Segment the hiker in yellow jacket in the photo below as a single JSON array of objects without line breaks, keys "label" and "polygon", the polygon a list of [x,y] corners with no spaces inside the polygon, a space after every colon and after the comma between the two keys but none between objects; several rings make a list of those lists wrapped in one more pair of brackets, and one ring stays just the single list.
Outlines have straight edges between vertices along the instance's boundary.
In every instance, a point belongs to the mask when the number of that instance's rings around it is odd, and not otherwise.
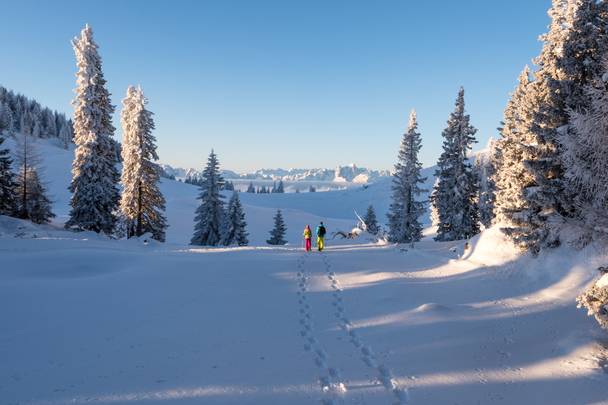
[{"label": "hiker in yellow jacket", "polygon": [[310,252],[312,248],[311,243],[312,236],[312,232],[310,226],[308,225],[306,225],[303,235],[305,240],[305,248],[307,252]]}]

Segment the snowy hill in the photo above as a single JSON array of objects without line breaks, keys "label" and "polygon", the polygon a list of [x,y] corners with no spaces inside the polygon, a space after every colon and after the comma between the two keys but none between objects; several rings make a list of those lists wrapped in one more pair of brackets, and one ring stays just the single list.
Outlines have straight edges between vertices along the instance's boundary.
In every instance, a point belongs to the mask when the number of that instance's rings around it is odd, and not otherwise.
[{"label": "snowy hill", "polygon": [[[370,202],[383,220],[388,204],[390,180],[384,177],[373,184],[324,193],[242,194],[253,246],[241,248],[200,248],[187,245],[192,233],[197,187],[165,179],[161,189],[167,200],[167,244],[142,239],[114,240],[90,232],[74,233],[61,229],[68,213],[71,154],[43,139],[37,143],[43,159],[43,177],[47,181],[57,217],[52,225],[40,226],[0,215],[0,307],[11,309],[0,313],[0,403],[29,405],[102,404],[307,404],[536,404],[603,404],[608,396],[608,353],[604,336],[592,318],[574,306],[575,297],[595,278],[597,268],[608,260],[604,249],[591,246],[581,252],[565,247],[543,253],[537,258],[521,254],[494,227],[473,238],[467,251],[463,241],[439,243],[428,237],[414,247],[330,241],[326,253],[303,254],[299,237],[304,224],[324,220],[330,229],[351,229],[355,210],[361,213]],[[265,243],[276,207],[284,209],[290,246],[270,248]],[[433,168],[424,169],[428,190],[433,183]]]},{"label": "snowy hill", "polygon": [[[318,193],[255,194],[241,193],[241,198],[244,203],[251,243],[255,245],[264,245],[272,225],[272,218],[278,208],[284,210],[288,231],[286,240],[299,245],[301,232],[306,224],[314,225],[324,220],[331,232],[339,230],[350,231],[356,222],[355,210],[362,214],[369,204],[373,204],[383,219],[388,206],[388,178],[364,188],[360,186],[346,190]],[[55,214],[54,224],[60,226],[66,221],[69,213],[70,194],[67,188],[71,178],[71,164],[73,157],[73,145],[67,150],[57,147],[54,142],[46,140],[38,140],[36,145],[42,157],[42,178],[47,183]],[[161,189],[167,201],[167,218],[170,225],[167,231],[167,243],[187,244],[192,236],[194,214],[197,204],[198,187],[173,180],[162,179]],[[8,139],[5,144],[10,148],[14,148],[15,144],[14,140]],[[231,193],[225,192],[227,199]]]}]

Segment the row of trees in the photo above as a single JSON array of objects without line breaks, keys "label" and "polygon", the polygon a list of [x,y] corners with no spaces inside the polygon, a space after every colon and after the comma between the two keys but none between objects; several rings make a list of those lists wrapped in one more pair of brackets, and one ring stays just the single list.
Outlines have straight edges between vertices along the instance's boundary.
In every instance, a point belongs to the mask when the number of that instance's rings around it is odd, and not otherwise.
[{"label": "row of trees", "polygon": [[[112,115],[116,109],[111,103],[102,69],[102,62],[91,29],[88,24],[72,42],[78,66],[76,96],[73,102],[75,108],[73,128],[76,147],[72,170],[72,179],[69,189],[72,193],[69,218],[65,225],[69,229],[101,232],[111,235],[122,228],[127,237],[140,236],[149,232],[155,240],[164,241],[167,224],[164,215],[165,201],[158,187],[161,170],[155,162],[158,158],[155,143],[153,114],[146,109],[147,100],[141,88],[129,87],[123,102],[121,121],[124,136],[121,151],[123,166],[122,176],[118,169],[119,158],[113,138],[115,129],[112,123]],[[119,193],[118,182],[122,183],[123,193]]]},{"label": "row of trees", "polygon": [[[606,139],[608,130],[608,2],[592,0],[553,0],[549,13],[551,20],[548,32],[541,37],[543,45],[540,55],[534,60],[535,70],[526,66],[506,107],[498,141],[490,145],[490,153],[480,156],[474,167],[467,155],[475,141],[476,130],[465,113],[464,90],[460,90],[455,108],[443,133],[444,141],[431,197],[433,222],[437,227],[437,240],[452,240],[469,238],[479,232],[481,225],[489,226],[496,221],[518,246],[536,253],[542,248],[560,246],[566,226],[569,234],[578,229],[577,245],[583,246],[595,238],[608,236],[608,217],[605,212],[608,202],[608,146]],[[418,219],[424,209],[419,186],[422,182],[417,154],[420,148],[420,136],[416,131],[415,113],[411,115],[409,128],[403,139],[393,181],[392,202],[389,213],[390,240],[397,242],[412,242],[420,239],[421,229]]]},{"label": "row of trees", "polygon": [[272,187],[271,188],[269,187],[263,186],[256,189],[252,182],[251,181],[246,191],[248,193],[268,194],[271,193],[285,193],[284,185],[282,180],[279,180],[279,182],[274,182]]},{"label": "row of trees", "polygon": [[[470,123],[470,117],[465,111],[464,89],[460,88],[453,111],[450,115],[443,133],[443,149],[437,164],[435,175],[436,179],[430,198],[432,223],[437,229],[436,240],[443,241],[466,239],[478,234],[481,225],[490,226],[494,217],[495,184],[493,180],[494,172],[493,160],[481,154],[473,166],[469,153],[476,140],[475,135],[477,131]],[[423,227],[420,218],[426,211],[426,203],[420,196],[427,191],[421,187],[427,179],[421,176],[422,165],[418,157],[422,144],[418,126],[416,111],[411,111],[408,128],[403,137],[394,172],[392,186],[392,202],[388,212],[389,240],[398,243],[412,243],[421,240]]]},{"label": "row of trees", "polygon": [[225,207],[224,196],[220,193],[224,187],[224,180],[221,174],[217,155],[212,151],[209,156],[206,166],[200,178],[200,193],[198,197],[200,204],[195,213],[195,224],[194,233],[190,244],[204,246],[233,245],[244,246],[248,244],[245,216],[238,192],[234,191],[226,209]]},{"label": "row of trees", "polygon": [[541,37],[543,45],[540,55],[534,60],[535,70],[525,67],[504,113],[504,122],[494,156],[496,192],[496,212],[505,232],[521,247],[537,253],[541,248],[558,246],[562,241],[562,230],[567,226],[569,230],[579,229],[578,245],[584,245],[596,237],[605,237],[608,233],[608,217],[605,212],[608,202],[608,145],[605,140],[608,132],[608,2],[592,0],[553,0],[549,13],[551,20],[548,33]]}]

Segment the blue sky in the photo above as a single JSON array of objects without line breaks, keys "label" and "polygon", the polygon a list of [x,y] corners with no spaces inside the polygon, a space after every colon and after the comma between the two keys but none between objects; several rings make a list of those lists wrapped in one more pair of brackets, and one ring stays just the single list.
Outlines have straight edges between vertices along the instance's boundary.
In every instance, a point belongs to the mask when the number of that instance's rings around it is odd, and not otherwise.
[{"label": "blue sky", "polygon": [[240,171],[266,167],[328,167],[350,163],[375,168],[392,168],[411,108],[417,108],[423,140],[421,158],[425,165],[433,165],[441,151],[441,134],[461,84],[466,90],[467,109],[477,129],[481,148],[496,131],[505,104],[521,69],[540,51],[539,35],[546,30],[550,0],[376,1],[147,1],[141,0],[92,2],[78,1],[19,1],[2,1],[0,76],[0,84],[36,99],[51,108],[71,114],[75,67],[70,41],[87,22],[94,28],[114,104],[118,106],[129,84],[141,84],[155,114],[160,161],[184,167],[202,167],[211,148],[215,148],[223,167]]}]

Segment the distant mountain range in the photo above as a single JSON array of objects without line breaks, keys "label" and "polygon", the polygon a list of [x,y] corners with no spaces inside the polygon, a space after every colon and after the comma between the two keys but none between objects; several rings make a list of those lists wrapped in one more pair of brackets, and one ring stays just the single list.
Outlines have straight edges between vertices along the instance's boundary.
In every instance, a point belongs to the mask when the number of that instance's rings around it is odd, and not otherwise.
[{"label": "distant mountain range", "polygon": [[[282,180],[286,182],[316,181],[342,183],[369,184],[381,178],[391,176],[389,170],[372,170],[358,167],[353,164],[345,166],[339,166],[333,169],[261,169],[248,173],[237,173],[233,171],[223,170],[223,176],[229,180],[268,180],[275,181]],[[184,179],[188,177],[198,177],[202,171],[193,169],[175,168],[169,165],[160,164],[167,176],[173,176],[178,179]]]}]

